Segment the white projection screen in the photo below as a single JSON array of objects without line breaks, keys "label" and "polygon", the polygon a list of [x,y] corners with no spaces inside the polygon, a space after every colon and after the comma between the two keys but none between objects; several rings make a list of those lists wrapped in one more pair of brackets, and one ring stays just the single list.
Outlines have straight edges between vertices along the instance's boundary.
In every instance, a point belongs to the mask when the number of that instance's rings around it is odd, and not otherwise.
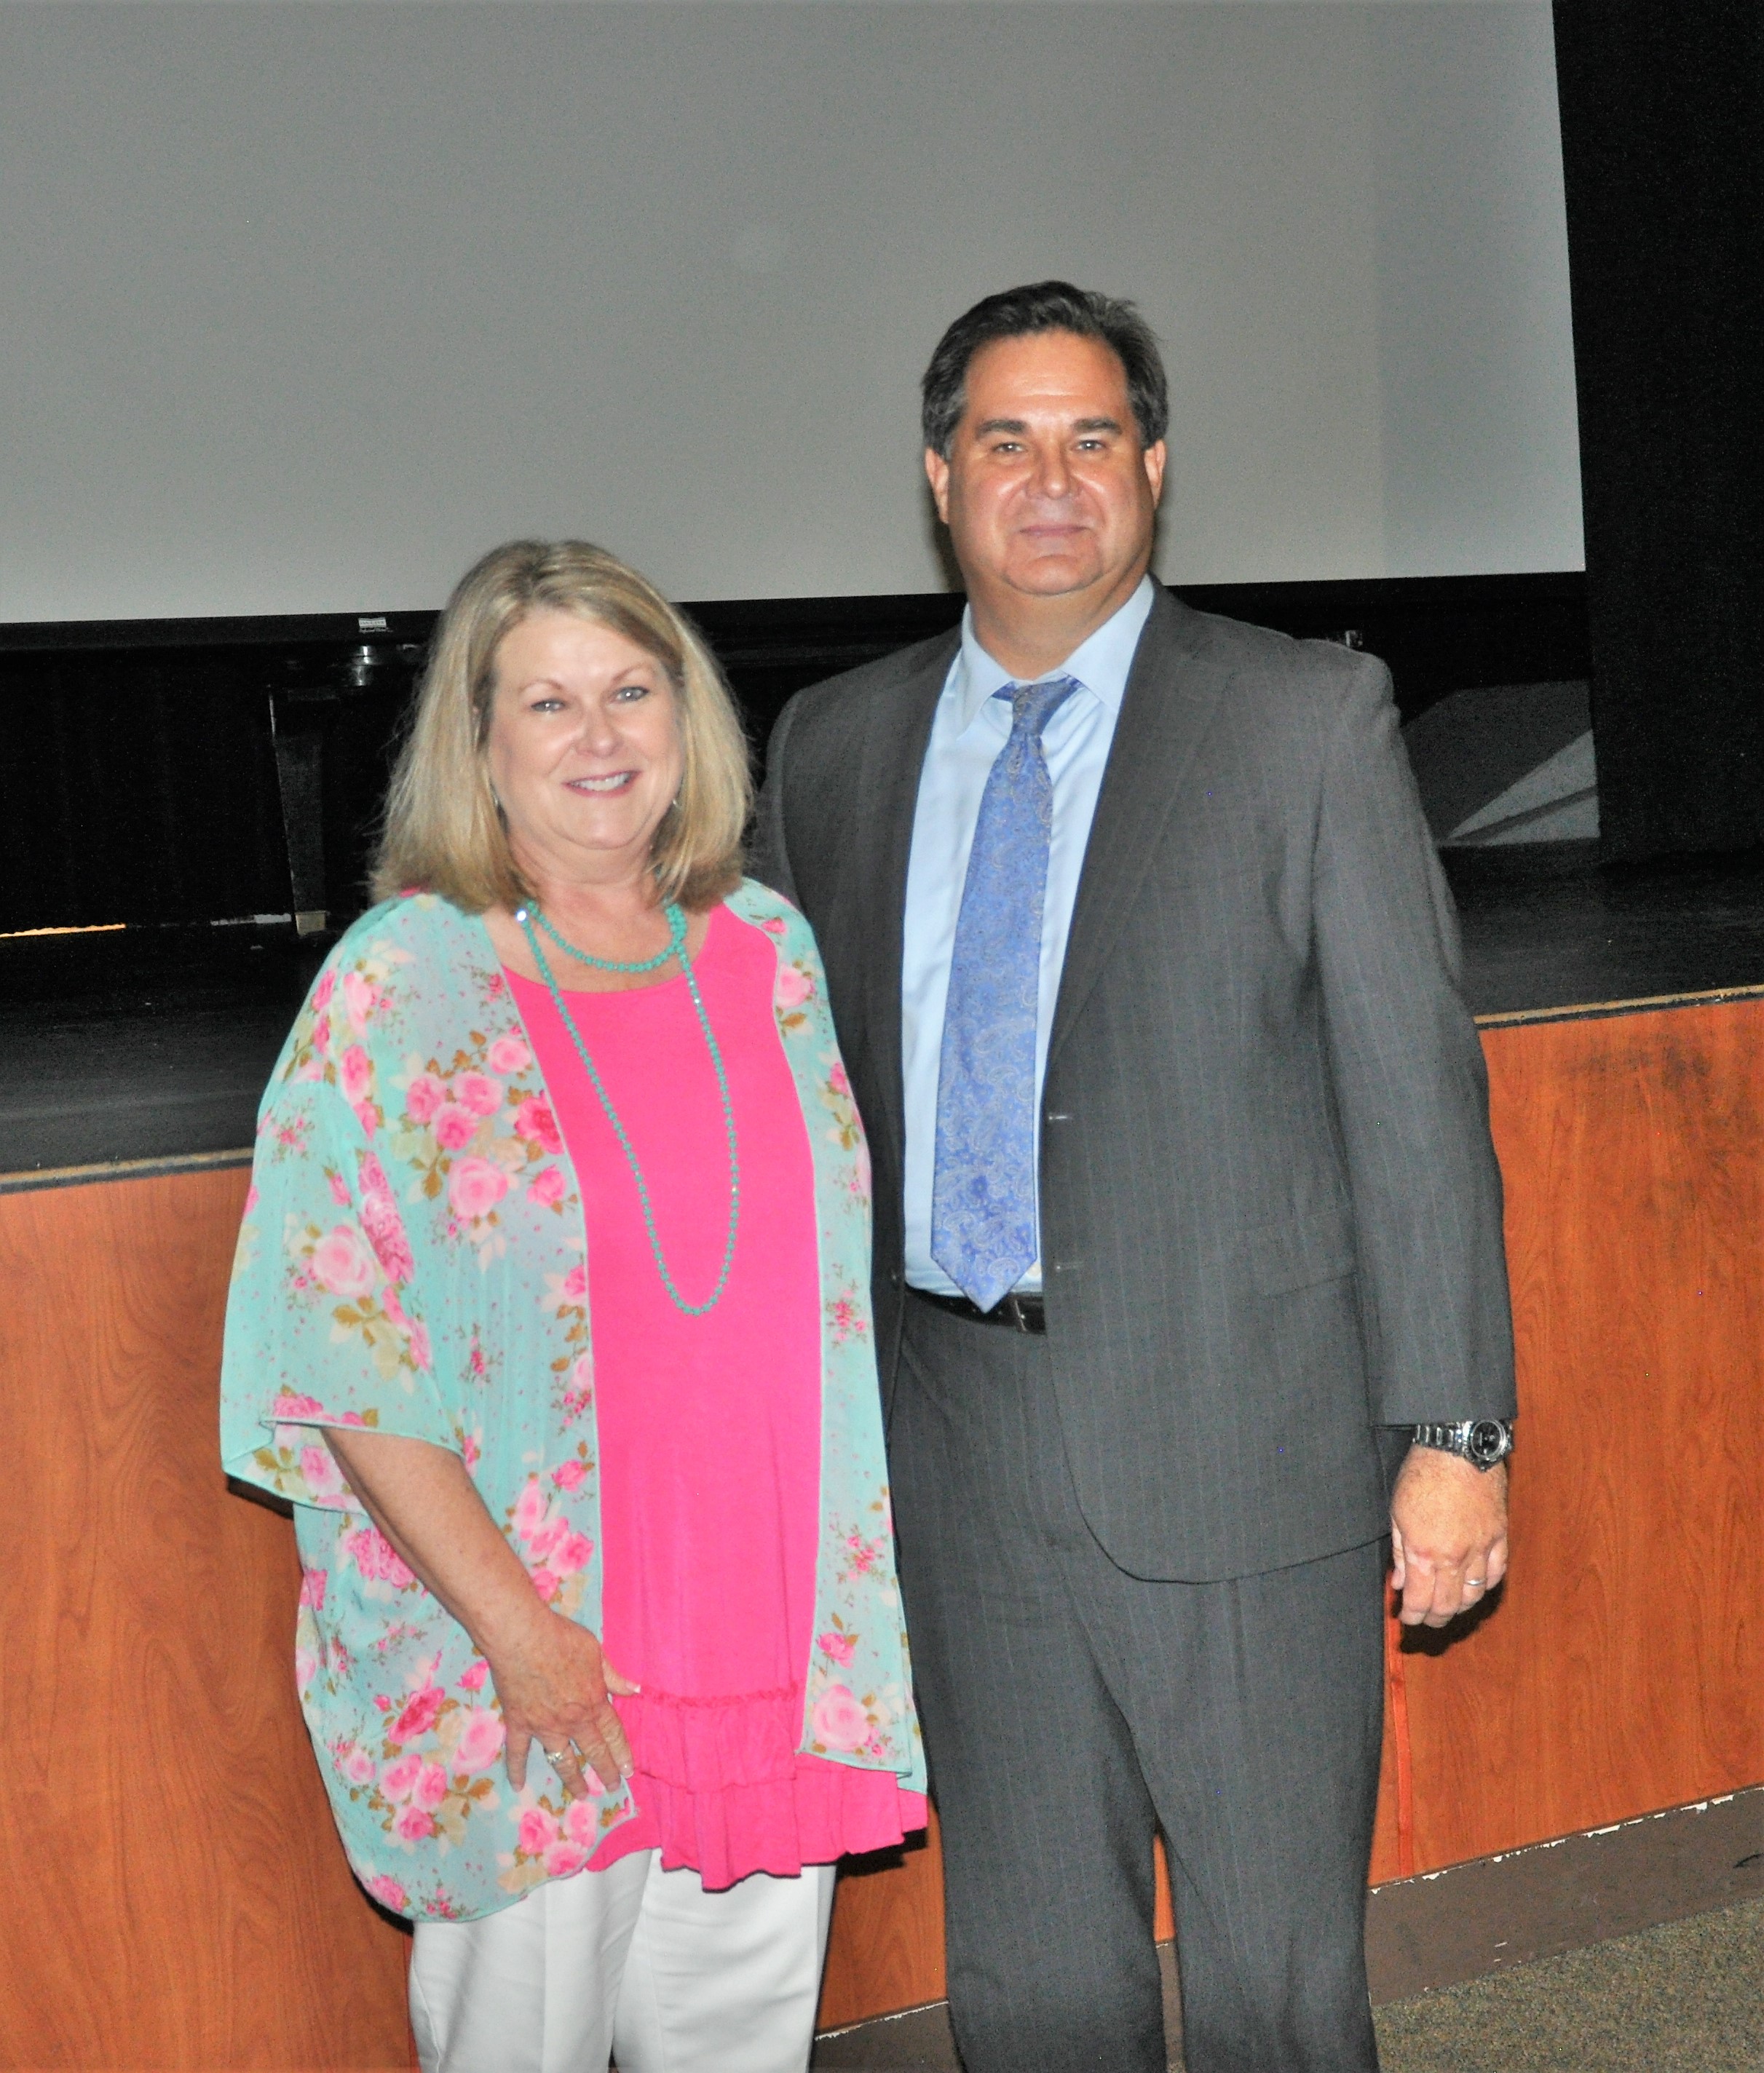
[{"label": "white projection screen", "polygon": [[1573,569],[1583,565],[1567,271],[1550,12],[1541,1],[1107,5],[1002,0],[591,4],[377,0],[15,4],[0,4],[0,313],[6,371],[0,487],[0,618],[10,622],[408,609],[433,606],[482,549],[514,534],[583,534],[614,547],[682,599],[859,595],[942,588],[916,440],[917,377],[942,325],[981,294],[1054,274],[1135,299],[1164,340],[1174,389],[1170,474],[1158,566],[1176,581],[1223,582]]}]

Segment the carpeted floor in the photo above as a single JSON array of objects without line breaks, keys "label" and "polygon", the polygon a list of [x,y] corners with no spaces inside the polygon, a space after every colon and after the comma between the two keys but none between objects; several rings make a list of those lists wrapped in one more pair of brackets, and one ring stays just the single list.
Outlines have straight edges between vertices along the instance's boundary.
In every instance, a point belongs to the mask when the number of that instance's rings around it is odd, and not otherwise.
[{"label": "carpeted floor", "polygon": [[[1764,2073],[1764,1899],[1749,1901],[1502,1971],[1375,2009],[1384,2073]],[[945,2009],[940,2005],[821,2040],[813,2063],[822,2073],[960,2073]],[[1174,1979],[1166,1970],[1167,2014],[1175,2028]]]},{"label": "carpeted floor", "polygon": [[1758,2073],[1764,2066],[1764,1902],[1750,1902],[1595,1945],[1381,2008],[1375,2015],[1385,2073]]}]

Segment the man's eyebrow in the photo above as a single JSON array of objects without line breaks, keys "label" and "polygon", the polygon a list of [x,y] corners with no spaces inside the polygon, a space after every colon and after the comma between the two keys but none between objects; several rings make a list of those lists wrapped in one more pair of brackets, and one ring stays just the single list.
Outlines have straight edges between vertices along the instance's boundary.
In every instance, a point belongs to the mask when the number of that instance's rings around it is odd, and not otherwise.
[{"label": "man's eyebrow", "polygon": [[[978,439],[997,434],[1021,435],[1028,431],[1027,421],[1020,419],[996,417],[983,421],[975,427],[973,436]],[[1071,427],[1072,433],[1081,435],[1100,432],[1121,433],[1123,427],[1119,421],[1107,416],[1098,416],[1075,420]]]}]

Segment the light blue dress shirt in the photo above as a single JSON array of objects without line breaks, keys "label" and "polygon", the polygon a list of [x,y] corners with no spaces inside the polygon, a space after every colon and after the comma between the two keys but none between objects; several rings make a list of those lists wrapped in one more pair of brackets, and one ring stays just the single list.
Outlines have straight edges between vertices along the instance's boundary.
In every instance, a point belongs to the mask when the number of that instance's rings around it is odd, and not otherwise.
[{"label": "light blue dress shirt", "polygon": [[[978,643],[970,611],[934,718],[917,799],[905,906],[902,976],[902,1054],[905,1113],[905,1276],[912,1286],[948,1295],[962,1293],[931,1258],[931,1219],[937,1106],[943,1025],[954,937],[980,799],[992,764],[1010,735],[1012,707],[994,694],[1016,680]],[[1049,675],[1071,675],[1082,685],[1053,715],[1042,739],[1053,792],[1053,824],[1042,921],[1036,1060],[1037,1111],[1072,914],[1090,830],[1130,669],[1156,591],[1148,577],[1116,612]],[[1024,1292],[1041,1288],[1040,1259],[1017,1284]]]}]

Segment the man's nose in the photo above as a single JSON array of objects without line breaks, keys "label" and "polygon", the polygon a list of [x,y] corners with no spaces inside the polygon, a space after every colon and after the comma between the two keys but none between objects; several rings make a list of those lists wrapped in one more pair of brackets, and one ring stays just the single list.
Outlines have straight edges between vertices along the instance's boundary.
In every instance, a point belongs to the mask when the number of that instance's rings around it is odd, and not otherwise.
[{"label": "man's nose", "polygon": [[1070,492],[1072,483],[1068,456],[1061,445],[1037,450],[1035,476],[1035,487],[1038,493],[1051,498],[1062,498]]}]

